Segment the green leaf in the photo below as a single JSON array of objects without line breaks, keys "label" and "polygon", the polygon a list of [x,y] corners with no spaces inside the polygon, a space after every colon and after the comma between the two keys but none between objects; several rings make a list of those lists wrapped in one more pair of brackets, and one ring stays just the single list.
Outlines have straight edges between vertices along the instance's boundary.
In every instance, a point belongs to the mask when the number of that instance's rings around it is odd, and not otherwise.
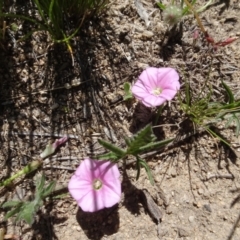
[{"label": "green leaf", "polygon": [[20,221],[23,220],[31,226],[33,224],[36,212],[38,211],[38,208],[35,202],[33,201],[34,202],[29,202],[25,203],[23,207],[19,213],[16,218],[16,221]]},{"label": "green leaf", "polygon": [[100,160],[112,160],[114,162],[120,159],[122,157],[117,156],[115,153],[111,152],[108,153],[100,155],[99,154],[96,158]]},{"label": "green leaf", "polygon": [[236,129],[235,133],[237,137],[238,136],[240,131],[240,121],[238,116],[234,113],[232,113],[230,118],[229,116],[227,123],[225,124],[225,128],[228,128],[230,124],[234,121],[236,125]]},{"label": "green leaf", "polygon": [[166,8],[166,6],[160,2],[158,2],[156,3],[161,10],[165,10]]},{"label": "green leaf", "polygon": [[154,185],[154,180],[150,169],[146,162],[147,161],[145,161],[142,159],[138,157],[137,156],[137,161],[140,163],[138,164],[144,167],[146,171],[151,184]]},{"label": "green leaf", "polygon": [[53,191],[56,185],[56,181],[53,181],[49,183],[49,185],[45,188],[44,189],[42,192],[41,197],[43,199],[50,195]]},{"label": "green leaf", "polygon": [[125,82],[124,85],[124,89],[125,93],[129,94],[127,93],[129,93],[131,88],[131,84],[129,82]]},{"label": "green leaf", "polygon": [[[195,11],[198,13],[205,11],[211,4],[212,4],[213,0],[209,0],[205,5]],[[196,2],[196,1],[195,0],[195,2]]]},{"label": "green leaf", "polygon": [[124,92],[125,92],[124,96],[124,100],[127,100],[133,98],[131,90],[131,84],[127,82],[125,82],[124,85]]},{"label": "green leaf", "polygon": [[190,89],[189,84],[190,83],[186,82],[185,92],[186,98],[186,102],[187,106],[190,106],[191,103],[190,100],[191,102],[190,97]]},{"label": "green leaf", "polygon": [[152,129],[150,125],[147,125],[146,127],[139,131],[136,135],[131,138],[127,140],[125,140],[127,145],[128,145],[127,154],[131,154],[135,156],[140,152],[140,148],[145,146],[146,145],[155,141],[156,139],[155,135],[153,134]]},{"label": "green leaf", "polygon": [[231,147],[229,143],[220,136],[214,131],[207,127],[206,126],[206,130],[211,136],[215,137],[228,146]]},{"label": "green leaf", "polygon": [[98,140],[99,144],[100,144],[107,149],[114,153],[115,153],[115,155],[119,158],[121,158],[125,156],[126,152],[120,148],[110,143],[100,139]]},{"label": "green leaf", "polygon": [[45,186],[45,179],[46,181],[45,176],[44,174],[42,175],[40,176],[42,177],[38,177],[36,181],[36,192],[38,192],[41,196],[41,194],[43,190],[44,184]]},{"label": "green leaf", "polygon": [[6,220],[11,217],[15,215],[21,211],[22,205],[25,203],[21,202],[22,203],[17,206],[15,206],[17,207],[12,210],[7,212],[7,213],[4,218]]},{"label": "green leaf", "polygon": [[235,102],[234,96],[231,90],[228,86],[223,80],[222,83],[222,84],[228,96],[229,100],[228,102],[230,103],[230,104]]},{"label": "green leaf", "polygon": [[144,146],[139,148],[139,151],[140,153],[145,152],[152,150],[157,149],[166,145],[174,140],[174,138],[170,139],[169,139],[156,142],[150,143]]},{"label": "green leaf", "polygon": [[240,121],[238,117],[234,114],[234,118],[236,123],[236,133],[235,131],[236,136],[239,136],[240,128]]},{"label": "green leaf", "polygon": [[4,203],[1,207],[4,208],[9,208],[16,207],[21,204],[22,204],[22,201],[17,201],[11,200],[13,201],[8,201]]}]

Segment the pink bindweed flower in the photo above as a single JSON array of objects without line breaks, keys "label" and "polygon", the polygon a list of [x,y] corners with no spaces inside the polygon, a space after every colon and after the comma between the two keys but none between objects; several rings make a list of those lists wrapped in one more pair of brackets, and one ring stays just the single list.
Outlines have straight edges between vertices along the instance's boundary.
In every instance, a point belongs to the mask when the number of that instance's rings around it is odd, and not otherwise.
[{"label": "pink bindweed flower", "polygon": [[86,157],[80,165],[70,180],[68,187],[69,191],[72,196],[77,202],[83,211],[88,212],[93,212],[106,208],[110,207],[114,205],[120,201],[121,193],[121,183],[119,178],[120,174],[117,165],[109,161],[93,160]]},{"label": "pink bindweed flower", "polygon": [[179,89],[180,89],[179,76],[175,69],[171,68],[161,68],[149,67],[142,72],[137,81],[132,87],[132,92],[135,97],[142,102],[145,106],[150,107],[154,107],[162,105],[165,101],[170,100],[174,97]]}]

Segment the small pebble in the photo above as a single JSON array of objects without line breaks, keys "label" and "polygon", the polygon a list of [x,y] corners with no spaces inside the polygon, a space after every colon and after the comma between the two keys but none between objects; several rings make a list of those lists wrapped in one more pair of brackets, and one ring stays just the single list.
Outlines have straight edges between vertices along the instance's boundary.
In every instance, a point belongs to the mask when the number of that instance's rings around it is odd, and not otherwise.
[{"label": "small pebble", "polygon": [[189,222],[193,223],[191,222],[194,222],[195,218],[194,216],[189,216],[189,220],[188,218]]},{"label": "small pebble", "polygon": [[212,210],[209,204],[205,204],[204,206],[203,204],[203,207],[206,211],[211,212],[212,212]]}]

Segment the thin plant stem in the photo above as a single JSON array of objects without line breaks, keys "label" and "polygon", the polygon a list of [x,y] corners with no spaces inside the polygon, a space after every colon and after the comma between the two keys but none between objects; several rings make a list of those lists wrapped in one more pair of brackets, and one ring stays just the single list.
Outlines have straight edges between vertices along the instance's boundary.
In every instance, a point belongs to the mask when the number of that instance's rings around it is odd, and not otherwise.
[{"label": "thin plant stem", "polygon": [[26,175],[32,172],[42,165],[43,161],[41,160],[36,160],[32,162],[26,166],[21,170],[19,171],[15,174],[9,178],[2,182],[0,182],[0,187],[6,186],[5,187],[12,183],[15,179],[25,174]]},{"label": "thin plant stem", "polygon": [[203,26],[203,25],[197,13],[192,6],[188,1],[189,0],[184,0],[185,4],[190,8],[194,15],[197,21],[200,28],[204,35],[204,36],[208,36],[207,32]]}]

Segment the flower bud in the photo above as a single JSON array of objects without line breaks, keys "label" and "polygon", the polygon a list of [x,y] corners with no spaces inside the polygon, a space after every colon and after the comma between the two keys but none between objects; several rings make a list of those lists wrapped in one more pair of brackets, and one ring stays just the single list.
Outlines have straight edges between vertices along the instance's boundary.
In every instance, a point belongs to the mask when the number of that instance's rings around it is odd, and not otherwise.
[{"label": "flower bud", "polygon": [[182,16],[182,12],[181,8],[178,7],[174,5],[173,5],[166,7],[166,8],[163,13],[163,20],[169,24],[170,25],[175,25],[179,20],[180,22],[180,20]]}]

